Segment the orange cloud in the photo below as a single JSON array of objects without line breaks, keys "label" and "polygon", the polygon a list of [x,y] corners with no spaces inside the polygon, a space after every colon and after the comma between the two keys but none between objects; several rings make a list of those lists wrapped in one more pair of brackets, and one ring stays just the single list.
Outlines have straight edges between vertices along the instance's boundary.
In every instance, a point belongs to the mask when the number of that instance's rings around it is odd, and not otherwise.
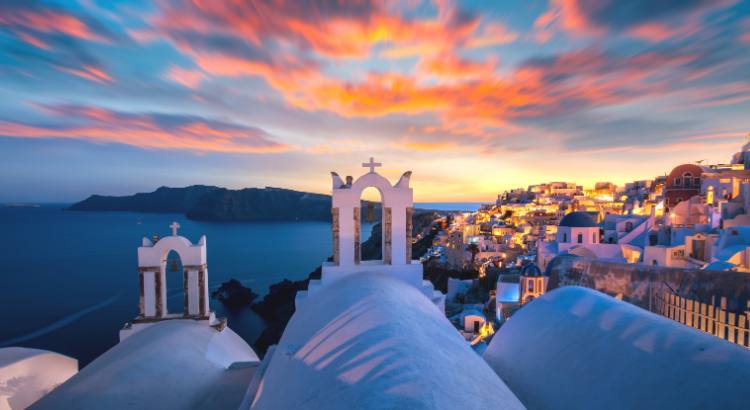
[{"label": "orange cloud", "polygon": [[492,59],[486,62],[479,62],[461,58],[451,53],[444,53],[446,54],[435,55],[421,60],[417,67],[417,72],[422,74],[453,79],[469,79],[473,77],[485,76],[490,77],[493,75],[496,63]]},{"label": "orange cloud", "polygon": [[[260,0],[252,3],[174,1],[162,7],[161,14],[151,21],[153,33],[160,34],[193,60],[199,70],[171,69],[167,77],[190,87],[196,86],[202,76],[253,76],[261,78],[280,94],[289,106],[308,111],[324,110],[345,117],[375,118],[391,115],[422,115],[437,120],[429,127],[443,135],[489,141],[503,136],[522,119],[543,119],[587,110],[593,107],[626,103],[642,97],[667,92],[674,74],[686,78],[700,73],[686,66],[701,56],[686,53],[687,48],[635,54],[611,54],[595,49],[585,49],[526,60],[513,71],[498,72],[496,60],[476,58],[476,49],[514,42],[519,36],[501,23],[487,21],[457,7],[453,2],[437,1],[438,16],[422,18],[403,18],[396,9],[382,3],[340,2],[305,2]],[[581,0],[552,0],[549,9],[534,21],[536,40],[545,42],[561,28],[579,34],[602,34],[614,29],[601,23],[599,15],[583,7]],[[332,72],[346,65],[365,65],[369,61],[334,61],[342,59],[361,59],[373,57],[389,59],[418,58],[409,71],[350,72],[346,80],[334,77]],[[688,28],[676,33],[669,25],[644,24],[642,15],[638,20],[620,31],[626,34],[657,41],[672,35],[686,35]],[[618,6],[613,0],[607,5],[595,8]],[[398,67],[409,62],[403,61],[388,67]]]},{"label": "orange cloud", "polygon": [[[154,31],[176,42],[185,42],[183,37],[187,31],[205,36],[219,35],[237,38],[256,47],[268,47],[275,44],[295,48],[302,51],[313,51],[321,57],[339,59],[364,58],[368,56],[375,45],[382,44],[387,48],[381,55],[387,58],[402,58],[429,49],[462,46],[472,48],[503,44],[513,41],[518,36],[499,23],[481,24],[481,20],[457,9],[451,2],[438,1],[438,16],[434,18],[406,19],[391,7],[379,2],[342,1],[333,3],[312,1],[302,3],[292,0],[264,1],[250,2],[199,2],[177,1],[163,6],[160,14],[152,20]],[[149,39],[155,37],[141,32],[136,39]]]},{"label": "orange cloud", "polygon": [[511,43],[515,41],[518,37],[518,34],[510,31],[505,25],[498,23],[490,23],[486,25],[481,33],[475,36],[470,37],[466,42],[466,48],[477,48],[493,46]]},{"label": "orange cloud", "polygon": [[[459,150],[460,147],[454,142],[450,141],[435,141],[413,140],[406,140],[398,141],[393,144],[393,148],[401,150],[405,149],[411,151],[434,152],[454,150]],[[467,147],[467,150],[472,148]]]},{"label": "orange cloud", "polygon": [[301,88],[303,84],[311,82],[320,75],[314,68],[295,64],[284,65],[258,60],[250,60],[229,55],[219,54],[193,53],[194,62],[205,72],[217,76],[257,76],[262,78],[270,85],[284,94],[288,100],[297,100],[300,95],[305,91]]},{"label": "orange cloud", "polygon": [[422,56],[425,55],[431,55],[438,52],[444,48],[443,44],[429,43],[408,43],[401,45],[388,47],[380,52],[378,56],[388,59],[397,59]]},{"label": "orange cloud", "polygon": [[[298,81],[294,79],[277,88],[291,105],[310,111],[325,110],[346,117],[378,117],[394,114],[409,115],[426,114],[433,115],[440,120],[442,131],[450,130],[450,134],[487,138],[499,135],[497,129],[510,127],[509,122],[524,118],[538,119],[583,110],[596,106],[605,106],[627,102],[643,96],[663,93],[669,88],[660,74],[680,69],[699,57],[695,55],[671,55],[652,52],[626,56],[610,55],[595,49],[585,49],[550,58],[530,61],[512,73],[504,75],[494,73],[494,62],[476,62],[461,59],[451,54],[432,56],[420,61],[416,76],[392,72],[384,73],[371,73],[360,80],[344,82],[318,75]],[[425,81],[425,76],[431,75],[449,81]]]}]

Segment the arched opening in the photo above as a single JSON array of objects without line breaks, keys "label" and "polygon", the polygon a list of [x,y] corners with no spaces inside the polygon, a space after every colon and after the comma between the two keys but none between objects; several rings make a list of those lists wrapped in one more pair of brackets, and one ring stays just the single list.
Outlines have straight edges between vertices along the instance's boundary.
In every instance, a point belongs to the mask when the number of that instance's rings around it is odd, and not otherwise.
[{"label": "arched opening", "polygon": [[184,290],[184,268],[179,254],[175,250],[170,250],[167,254],[163,262],[165,274],[167,301],[167,314],[183,314],[186,306],[186,294]]},{"label": "arched opening", "polygon": [[688,172],[687,172],[683,174],[684,185],[687,186],[693,185],[692,184],[692,173]]},{"label": "arched opening", "polygon": [[382,199],[382,195],[378,189],[374,187],[368,187],[362,191],[361,199],[360,218],[360,261],[373,260],[383,260],[383,244],[384,240],[383,236]]}]

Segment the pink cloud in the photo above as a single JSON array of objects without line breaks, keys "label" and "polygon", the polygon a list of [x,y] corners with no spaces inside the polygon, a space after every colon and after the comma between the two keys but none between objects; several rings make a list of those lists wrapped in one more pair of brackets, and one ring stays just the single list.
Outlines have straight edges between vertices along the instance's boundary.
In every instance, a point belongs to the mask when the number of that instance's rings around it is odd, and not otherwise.
[{"label": "pink cloud", "polygon": [[50,48],[49,44],[46,43],[40,39],[30,34],[22,32],[16,32],[17,36],[23,41],[35,47],[45,50],[49,50]]},{"label": "pink cloud", "polygon": [[76,68],[57,66],[55,67],[59,70],[88,80],[94,82],[101,84],[111,83],[115,81],[111,76],[101,69],[96,67],[84,65],[84,66],[80,68]]},{"label": "pink cloud", "polygon": [[0,136],[23,138],[67,138],[106,143],[117,143],[152,149],[179,149],[200,152],[259,153],[277,153],[292,150],[292,146],[274,141],[270,136],[260,129],[208,120],[198,117],[151,114],[133,114],[114,111],[98,107],[78,106],[44,106],[38,106],[44,111],[78,123],[78,125],[50,126],[35,125],[11,121],[0,121]]},{"label": "pink cloud", "polygon": [[615,0],[551,0],[548,10],[537,18],[534,25],[536,38],[542,42],[546,41],[559,30],[578,36],[591,36],[598,37],[614,32],[620,32],[652,42],[663,41],[677,36],[681,37],[700,32],[704,16],[714,11],[726,8],[734,4],[737,0],[699,0],[691,2],[679,1],[671,1],[653,2],[649,0],[633,0],[626,2]]},{"label": "pink cloud", "polygon": [[199,70],[194,70],[186,69],[176,66],[172,66],[166,74],[166,77],[171,80],[188,88],[195,89],[204,78],[204,73]]},{"label": "pink cloud", "polygon": [[64,12],[46,9],[35,9],[13,8],[10,7],[3,10],[0,14],[0,25],[7,26],[14,32],[33,31],[47,33],[59,33],[86,40],[106,42],[107,39],[93,31],[87,24],[77,17]]}]

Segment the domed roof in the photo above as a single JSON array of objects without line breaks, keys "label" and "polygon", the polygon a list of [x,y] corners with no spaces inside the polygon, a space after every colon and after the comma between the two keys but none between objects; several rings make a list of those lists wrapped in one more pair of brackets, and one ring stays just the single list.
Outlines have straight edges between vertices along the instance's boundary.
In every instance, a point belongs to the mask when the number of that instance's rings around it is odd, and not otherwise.
[{"label": "domed roof", "polygon": [[303,308],[296,311],[289,322],[262,377],[263,388],[258,390],[251,408],[259,410],[310,408],[335,410],[349,408],[388,409],[395,408],[424,409],[487,408],[520,409],[524,408],[511,391],[461,337],[456,337],[456,330],[441,311],[420,290],[404,281],[379,273],[362,273],[338,279],[306,300]]},{"label": "domed roof", "polygon": [[541,271],[537,265],[533,263],[529,263],[524,266],[521,271],[521,275],[524,276],[542,276],[542,272]]},{"label": "domed roof", "polygon": [[[528,408],[554,408],[563,403],[575,403],[577,408],[676,408],[697,406],[711,396],[711,405],[720,408],[746,407],[747,394],[734,386],[750,384],[750,355],[744,350],[703,332],[697,332],[665,317],[653,315],[635,305],[615,299],[595,290],[576,286],[566,286],[547,293],[524,306],[496,332],[483,356],[485,360]],[[658,389],[648,389],[657,383],[664,385]],[[693,374],[705,376],[700,378],[684,376]],[[546,382],[542,389],[539,385],[540,379]],[[518,352],[535,352],[525,356]],[[613,368],[623,369],[619,372],[611,372]]]},{"label": "domed roof", "polygon": [[34,404],[35,408],[43,409],[72,408],[102,408],[113,409],[136,408],[153,408],[158,401],[160,408],[196,408],[207,407],[207,398],[211,398],[211,405],[220,408],[239,408],[248,386],[237,381],[251,379],[260,360],[250,346],[227,326],[221,332],[201,321],[182,319],[157,322],[131,335],[94,360],[74,376]]},{"label": "domed roof", "polygon": [[559,226],[570,227],[598,227],[598,225],[591,216],[591,215],[585,212],[573,212],[564,216],[560,221]]}]

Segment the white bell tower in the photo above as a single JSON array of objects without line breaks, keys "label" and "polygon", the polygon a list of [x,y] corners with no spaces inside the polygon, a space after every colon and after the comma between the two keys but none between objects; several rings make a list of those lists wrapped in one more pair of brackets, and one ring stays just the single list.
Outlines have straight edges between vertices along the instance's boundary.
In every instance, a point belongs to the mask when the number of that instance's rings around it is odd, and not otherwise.
[{"label": "white bell tower", "polygon": [[[434,290],[432,283],[423,280],[423,267],[419,261],[412,260],[412,234],[413,190],[409,185],[412,171],[405,172],[394,186],[388,180],[376,172],[374,168],[382,166],[371,157],[369,162],[361,164],[370,170],[353,182],[344,182],[337,173],[332,172],[332,209],[333,261],[323,263],[321,280],[311,280],[307,291],[301,291],[297,293],[296,305],[299,309],[306,299],[314,294],[320,289],[346,276],[369,272],[380,273],[394,277],[418,287],[423,293],[437,304],[444,305],[444,295]],[[371,187],[377,188],[382,198],[382,260],[362,261],[360,245],[361,241],[361,199],[363,191]]]},{"label": "white bell tower", "polygon": [[[138,267],[140,287],[139,315],[120,332],[120,341],[144,326],[163,320],[183,319],[204,320],[211,325],[215,325],[216,319],[209,307],[208,273],[206,255],[206,239],[205,235],[200,238],[197,244],[193,244],[185,237],[178,235],[180,225],[175,221],[168,227],[172,230],[172,235],[152,240],[144,237],[138,251]],[[183,298],[184,302],[182,311],[176,312],[169,312],[167,308],[167,255],[174,250],[179,256],[183,266]]]}]

